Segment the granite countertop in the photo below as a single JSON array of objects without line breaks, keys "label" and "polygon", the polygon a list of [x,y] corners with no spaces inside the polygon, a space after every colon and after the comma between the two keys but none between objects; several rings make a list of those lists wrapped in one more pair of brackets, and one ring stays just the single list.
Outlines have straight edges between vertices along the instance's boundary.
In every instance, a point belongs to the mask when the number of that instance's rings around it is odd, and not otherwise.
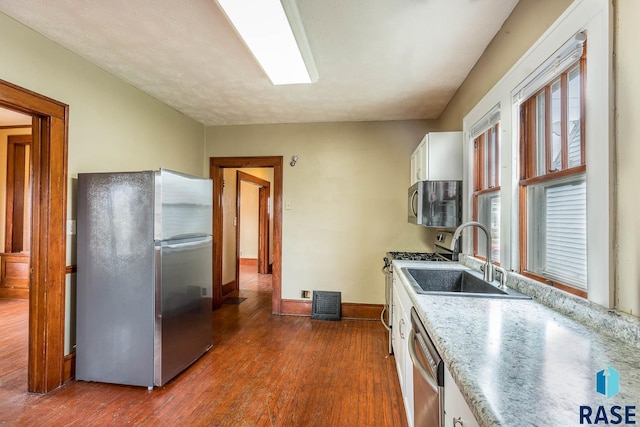
[{"label": "granite countertop", "polygon": [[[394,274],[398,274],[427,330],[477,420],[481,426],[567,426],[580,425],[580,405],[587,405],[593,408],[592,422],[600,404],[611,418],[610,407],[633,405],[638,415],[632,419],[640,424],[640,338],[640,321],[636,318],[584,304],[567,294],[553,290],[558,307],[565,309],[566,313],[543,304],[539,294],[547,291],[543,288],[538,293],[522,283],[522,276],[511,275],[507,284],[539,299],[521,300],[416,294],[401,267],[459,268],[460,264],[413,261],[394,261]],[[619,372],[620,392],[609,398],[596,392],[596,373],[610,366]],[[612,323],[600,317],[614,317]]]}]

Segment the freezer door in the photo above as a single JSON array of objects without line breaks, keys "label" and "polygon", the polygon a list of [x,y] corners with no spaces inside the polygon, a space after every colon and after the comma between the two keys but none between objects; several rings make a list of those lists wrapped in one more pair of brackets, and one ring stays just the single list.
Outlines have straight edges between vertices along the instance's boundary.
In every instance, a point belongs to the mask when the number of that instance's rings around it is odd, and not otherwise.
[{"label": "freezer door", "polygon": [[155,373],[154,384],[160,387],[191,364],[212,346],[212,237],[205,238],[170,241],[164,241],[156,246],[156,316],[155,339],[156,350],[154,356]]},{"label": "freezer door", "polygon": [[212,180],[174,172],[166,169],[162,169],[156,172],[155,219],[155,228],[154,235],[155,240],[172,240],[212,234]]}]

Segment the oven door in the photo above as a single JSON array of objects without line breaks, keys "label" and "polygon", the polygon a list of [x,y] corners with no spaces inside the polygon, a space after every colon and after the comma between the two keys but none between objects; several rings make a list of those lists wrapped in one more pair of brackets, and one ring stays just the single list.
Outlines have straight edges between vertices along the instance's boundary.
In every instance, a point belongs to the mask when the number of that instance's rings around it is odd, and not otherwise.
[{"label": "oven door", "polygon": [[411,308],[411,315],[412,327],[409,339],[409,354],[413,364],[414,419],[414,427],[442,427],[444,418],[443,414],[444,408],[444,364],[437,352],[414,308]]}]

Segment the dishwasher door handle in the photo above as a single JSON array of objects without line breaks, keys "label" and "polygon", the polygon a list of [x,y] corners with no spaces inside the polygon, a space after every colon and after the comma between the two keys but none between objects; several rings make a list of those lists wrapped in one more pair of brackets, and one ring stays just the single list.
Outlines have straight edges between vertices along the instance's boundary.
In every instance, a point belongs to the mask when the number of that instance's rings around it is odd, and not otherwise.
[{"label": "dishwasher door handle", "polygon": [[436,380],[433,374],[425,367],[420,363],[416,354],[415,345],[417,338],[416,334],[414,329],[412,328],[410,332],[409,339],[409,354],[413,364],[424,379],[433,390],[434,392],[439,393],[438,385]]}]

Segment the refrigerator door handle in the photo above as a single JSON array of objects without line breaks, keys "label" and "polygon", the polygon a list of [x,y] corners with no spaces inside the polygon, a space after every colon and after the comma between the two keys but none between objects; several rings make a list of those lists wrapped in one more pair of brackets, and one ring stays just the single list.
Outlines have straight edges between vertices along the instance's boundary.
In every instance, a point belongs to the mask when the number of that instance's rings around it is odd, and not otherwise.
[{"label": "refrigerator door handle", "polygon": [[186,249],[190,247],[196,248],[202,246],[210,245],[212,242],[212,237],[209,235],[201,235],[203,236],[193,237],[186,239],[164,240],[159,242],[159,246],[163,249]]},{"label": "refrigerator door handle", "polygon": [[155,275],[154,292],[155,308],[154,331],[154,384],[157,385],[161,383],[162,363],[162,334],[162,261],[161,263],[162,248],[159,242],[155,241],[154,244],[154,265]]}]

